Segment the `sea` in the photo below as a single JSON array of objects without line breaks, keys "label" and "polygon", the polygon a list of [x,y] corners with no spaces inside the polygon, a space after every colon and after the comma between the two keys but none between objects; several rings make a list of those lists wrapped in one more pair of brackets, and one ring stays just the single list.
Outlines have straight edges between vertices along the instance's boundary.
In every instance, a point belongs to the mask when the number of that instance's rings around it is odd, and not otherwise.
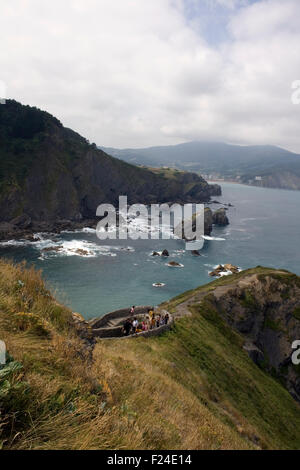
[{"label": "sea", "polygon": [[[205,237],[204,244],[199,256],[194,256],[186,248],[185,242],[179,239],[159,240],[98,240],[95,230],[88,228],[73,232],[65,232],[59,235],[53,234],[38,234],[35,242],[13,240],[0,243],[0,256],[19,262],[23,260],[41,270],[46,283],[58,300],[88,319],[99,317],[118,308],[128,308],[133,305],[157,305],[183,292],[212,281],[209,274],[217,265],[229,263],[237,266],[242,270],[259,265],[269,267],[286,269],[300,275],[300,192],[255,187],[225,182],[221,183],[222,195],[216,198],[219,203],[233,205],[226,211],[231,224],[225,227],[215,227],[210,237]],[[151,256],[154,250],[160,252],[165,249],[169,250],[169,258]],[[168,261],[176,261],[180,267],[168,267]],[[219,204],[210,204],[211,209],[226,207]],[[50,247],[59,247],[59,251],[42,251]],[[148,230],[147,224],[141,224],[140,231]],[[162,287],[154,287],[155,283],[162,283]]]}]

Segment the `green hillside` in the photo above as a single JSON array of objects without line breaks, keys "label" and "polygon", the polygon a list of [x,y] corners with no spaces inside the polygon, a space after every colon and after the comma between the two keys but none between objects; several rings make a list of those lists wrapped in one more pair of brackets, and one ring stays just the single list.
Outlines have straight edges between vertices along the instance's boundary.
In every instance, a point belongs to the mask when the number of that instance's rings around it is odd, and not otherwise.
[{"label": "green hillside", "polygon": [[[97,206],[102,203],[118,204],[119,195],[128,195],[128,203],[155,203],[172,201],[191,202],[207,202],[213,194],[220,194],[220,187],[208,185],[206,181],[198,175],[190,173],[179,174],[171,178],[166,175],[156,174],[149,170],[140,168],[109,156],[75,132],[66,128],[55,118],[49,114],[36,108],[25,106],[12,100],[7,100],[6,104],[0,107],[0,220],[8,223],[21,216],[33,225],[33,230],[48,229],[37,224],[41,222],[49,224],[48,230],[54,229],[56,223],[61,220],[76,223],[95,218]],[[5,228],[12,231],[11,227]]]},{"label": "green hillside", "polygon": [[[242,183],[251,184],[259,186],[298,190],[300,189],[300,156],[296,154],[275,146],[267,145],[242,146],[216,142],[199,142],[195,141],[171,146],[165,146],[135,149],[118,149],[101,147],[107,152],[116,157],[131,163],[157,167],[168,166],[196,172],[216,178],[224,178],[228,180],[235,180]],[[261,179],[255,180],[258,175]]]},{"label": "green hillside", "polygon": [[300,449],[300,407],[276,377],[271,376],[264,367],[256,366],[242,348],[243,336],[228,326],[211,302],[210,295],[217,289],[256,275],[267,280],[274,275],[287,281],[291,289],[298,289],[299,278],[288,273],[260,268],[219,280],[181,296],[164,305],[177,315],[182,315],[187,307],[191,316],[178,317],[172,331],[156,338],[99,341],[93,350],[76,336],[69,310],[57,304],[35,271],[0,261],[0,336],[7,344],[10,362],[0,370],[0,440],[4,449],[232,449]]}]

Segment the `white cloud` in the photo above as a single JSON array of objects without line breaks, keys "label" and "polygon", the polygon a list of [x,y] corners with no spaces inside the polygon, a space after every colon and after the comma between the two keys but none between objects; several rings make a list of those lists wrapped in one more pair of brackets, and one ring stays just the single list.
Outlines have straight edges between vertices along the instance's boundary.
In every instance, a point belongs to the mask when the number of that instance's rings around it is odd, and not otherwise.
[{"label": "white cloud", "polygon": [[230,9],[234,9],[234,8],[247,5],[248,0],[205,0],[211,3],[213,5],[219,5]]},{"label": "white cloud", "polygon": [[231,9],[229,28],[230,39],[224,44],[212,46],[191,27],[184,17],[181,0],[74,0],[43,2],[36,0],[13,0],[1,6],[0,27],[0,77],[7,85],[7,95],[23,102],[46,109],[86,137],[102,145],[125,147],[132,147],[174,143],[191,139],[219,139],[243,143],[269,143],[281,145],[300,152],[300,140],[299,131],[300,107],[291,104],[291,83],[300,78],[300,61],[298,50],[300,39],[300,26],[297,21],[298,0],[266,0],[238,9],[233,8],[242,5],[243,1],[212,0]]}]

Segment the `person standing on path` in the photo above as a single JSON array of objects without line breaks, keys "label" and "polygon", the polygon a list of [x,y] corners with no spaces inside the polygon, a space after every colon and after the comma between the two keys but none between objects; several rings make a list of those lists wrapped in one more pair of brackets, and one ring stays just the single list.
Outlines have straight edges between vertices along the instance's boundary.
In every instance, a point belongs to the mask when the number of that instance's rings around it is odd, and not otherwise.
[{"label": "person standing on path", "polygon": [[128,336],[130,333],[130,329],[131,331],[132,325],[130,319],[127,319],[123,327],[123,331],[125,336]]},{"label": "person standing on path", "polygon": [[132,306],[130,310],[131,317],[132,316],[133,316],[135,312],[135,306]]},{"label": "person standing on path", "polygon": [[132,325],[133,330],[133,334],[135,334],[138,326],[138,321],[136,317],[135,317],[133,322]]}]

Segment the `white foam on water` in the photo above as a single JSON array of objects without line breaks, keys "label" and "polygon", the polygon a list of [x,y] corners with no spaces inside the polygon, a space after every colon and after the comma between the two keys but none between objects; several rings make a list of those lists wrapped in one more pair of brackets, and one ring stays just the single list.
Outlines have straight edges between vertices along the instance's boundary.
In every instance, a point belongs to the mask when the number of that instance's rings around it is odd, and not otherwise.
[{"label": "white foam on water", "polygon": [[174,250],[170,253],[170,257],[180,258],[181,257],[185,254],[185,250]]},{"label": "white foam on water", "polygon": [[[154,250],[148,253],[148,255],[149,257],[154,258],[159,258],[159,256],[165,259],[167,257],[162,257],[162,251]],[[171,252],[169,254],[170,257],[179,257],[185,254],[186,250],[182,250],[178,249],[179,250],[174,250]],[[158,255],[153,255],[153,251],[154,252],[158,253]]]},{"label": "white foam on water", "polygon": [[26,240],[10,240],[6,241],[2,241],[0,242],[0,246],[5,247],[16,246],[23,246],[30,245],[31,242]]},{"label": "white foam on water", "polygon": [[124,232],[128,227],[129,235],[131,230],[135,234],[142,234],[147,235],[147,238],[150,238],[155,235],[157,239],[171,239],[175,238],[173,232],[172,228],[168,225],[159,224],[155,226],[150,225],[150,219],[143,217],[137,217],[131,216],[127,221],[127,228],[122,229],[122,225],[119,231]]},{"label": "white foam on water", "polygon": [[96,233],[96,229],[88,227],[83,227],[85,228],[70,230],[65,230],[61,231],[61,233],[66,234],[73,234],[84,233],[88,233],[95,234]]},{"label": "white foam on water", "polygon": [[52,240],[48,237],[52,235],[54,238],[55,234],[45,233],[37,233],[33,235],[34,241],[30,240],[23,239],[17,240],[11,239],[13,240],[4,241],[0,242],[0,246],[6,247],[13,246],[17,247],[20,246],[30,246],[37,247],[42,243],[48,243],[52,241]]},{"label": "white foam on water", "polygon": [[112,247],[110,248],[115,249],[119,251],[134,252],[135,252],[135,249],[133,247],[129,246],[125,247]]},{"label": "white foam on water", "polygon": [[230,271],[223,271],[225,272],[220,272],[220,277],[222,277],[227,276],[232,274],[232,272]]},{"label": "white foam on water", "polygon": [[[105,256],[116,257],[118,252],[127,252],[131,253],[136,251],[132,246],[118,246],[100,245],[87,240],[65,240],[56,234],[46,233],[40,233],[34,234],[34,241],[24,240],[11,240],[3,242],[0,242],[0,246],[7,247],[13,246],[18,247],[29,246],[41,252],[38,259],[43,260],[49,258],[65,256],[78,256],[84,258],[88,258],[100,256]],[[86,233],[94,233],[96,230],[85,228]],[[76,232],[82,232],[82,230]]]},{"label": "white foam on water", "polygon": [[204,235],[204,236],[201,237],[205,240],[212,241],[226,241],[226,239],[225,238],[217,237],[213,237]]},{"label": "white foam on water", "polygon": [[[48,240],[45,247],[45,242],[42,242],[42,246],[39,246],[43,258],[55,257],[66,256],[79,256],[85,258],[96,257],[98,253],[105,255],[111,254],[104,247],[98,246],[88,241],[76,240],[69,240],[71,241],[61,240],[55,242]],[[51,248],[54,250],[46,251],[42,251],[46,248]]]},{"label": "white foam on water", "polygon": [[[150,257],[154,257],[154,258],[162,255],[162,251],[159,251],[153,250],[153,251],[149,252],[148,255]],[[157,253],[159,254],[157,255],[153,255],[153,252],[155,251]]]},{"label": "white foam on water", "polygon": [[[213,265],[205,264],[204,266],[212,268],[212,272],[213,271],[221,265],[224,266],[224,264],[228,264],[226,263],[221,263],[217,265]],[[218,277],[222,277],[227,276],[233,274],[231,271],[222,271]],[[238,267],[238,272],[241,272],[242,270],[242,268]],[[208,271],[208,275],[210,272],[211,271]]]}]

